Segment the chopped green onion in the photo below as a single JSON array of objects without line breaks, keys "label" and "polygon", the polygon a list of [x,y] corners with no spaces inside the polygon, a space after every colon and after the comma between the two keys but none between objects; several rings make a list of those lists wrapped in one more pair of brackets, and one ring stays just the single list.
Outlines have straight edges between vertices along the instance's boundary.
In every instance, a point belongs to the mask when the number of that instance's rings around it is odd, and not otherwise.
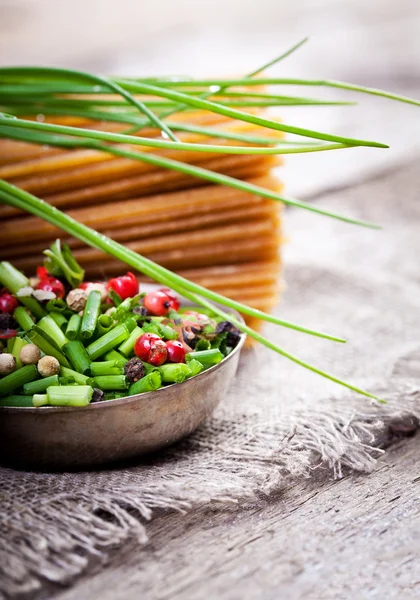
[{"label": "chopped green onion", "polygon": [[75,312],[70,318],[67,325],[66,332],[65,331],[66,336],[70,341],[74,340],[78,337],[82,320],[81,316]]},{"label": "chopped green onion", "polygon": [[114,322],[112,317],[108,315],[102,314],[104,315],[99,315],[95,331],[95,336],[99,337],[103,335],[112,329],[113,325]]},{"label": "chopped green onion", "polygon": [[36,299],[31,296],[18,296],[18,293],[22,288],[30,286],[30,282],[21,272],[16,269],[8,261],[0,262],[0,284],[8,289],[12,294],[16,295],[21,303],[28,308],[33,315],[38,318],[43,317],[46,313],[42,306]]},{"label": "chopped green onion", "polygon": [[176,330],[172,327],[168,325],[163,325],[160,323],[156,323],[159,333],[159,335],[163,338],[167,340],[175,340],[178,338],[178,334]]},{"label": "chopped green onion", "polygon": [[123,392],[117,392],[113,391],[115,392],[105,392],[104,395],[104,400],[106,401],[118,399],[127,397],[127,394]]},{"label": "chopped green onion", "polygon": [[65,312],[68,308],[66,303],[63,299],[59,298],[56,298],[49,300],[46,305],[46,309],[48,312],[52,312],[52,311],[56,312],[61,313]]},{"label": "chopped green onion", "polygon": [[81,342],[77,340],[73,340],[65,344],[62,349],[64,353],[69,360],[71,364],[76,371],[85,375],[90,375],[90,359],[85,348]]},{"label": "chopped green onion", "polygon": [[89,294],[84,310],[82,320],[80,332],[80,337],[83,339],[87,339],[91,337],[95,331],[99,315],[100,315],[101,299],[101,293],[97,290],[92,290]]},{"label": "chopped green onion", "polygon": [[92,387],[98,388],[102,390],[121,390],[128,389],[129,383],[125,375],[104,375],[102,376],[97,376],[89,379],[88,382]]},{"label": "chopped green onion", "polygon": [[113,361],[117,367],[124,367],[128,360],[116,350],[111,350],[104,355],[105,361]]},{"label": "chopped green onion", "polygon": [[55,311],[50,311],[49,315],[55,322],[60,328],[64,334],[67,328],[68,322],[66,318],[63,314],[63,313]]},{"label": "chopped green onion", "polygon": [[56,386],[60,384],[58,375],[54,375],[49,377],[48,377],[37,380],[27,383],[23,387],[23,393],[26,395],[41,394],[45,392],[49,386]]},{"label": "chopped green onion", "polygon": [[44,332],[36,326],[32,330],[27,333],[27,336],[33,344],[35,344],[44,354],[52,356],[56,358],[62,366],[70,368],[70,364],[67,359],[62,352],[55,347],[43,334]]},{"label": "chopped green onion", "polygon": [[209,340],[205,339],[199,339],[196,344],[195,349],[195,351],[203,351],[211,349],[211,344]]},{"label": "chopped green onion", "polygon": [[34,394],[32,397],[32,405],[35,407],[39,407],[48,405],[48,401],[47,394]]},{"label": "chopped green onion", "polygon": [[34,326],[35,322],[24,307],[20,306],[15,309],[12,317],[16,320],[19,326],[22,330],[26,332],[30,330]]},{"label": "chopped green onion", "polygon": [[118,351],[128,357],[133,353],[135,343],[140,336],[144,333],[144,330],[137,326],[131,331],[131,332],[129,337],[119,346]]},{"label": "chopped green onion", "polygon": [[188,365],[181,363],[170,363],[162,365],[158,368],[162,378],[162,382],[167,383],[182,383],[185,379],[191,375],[191,372]]},{"label": "chopped green onion", "polygon": [[23,395],[10,395],[0,399],[0,407],[33,407],[32,397],[30,397]]},{"label": "chopped green onion", "polygon": [[35,365],[27,365],[19,369],[0,379],[0,396],[4,395],[8,395],[25,385],[25,384],[35,380],[38,376],[38,372]]},{"label": "chopped green onion", "polygon": [[130,333],[125,324],[120,324],[90,344],[86,349],[91,361],[95,360],[104,354],[118,346],[129,337]]},{"label": "chopped green onion", "polygon": [[61,366],[60,370],[60,374],[62,377],[69,378],[73,379],[76,384],[79,385],[86,385],[88,380],[88,377],[71,369],[64,366]]},{"label": "chopped green onion", "polygon": [[75,406],[73,407],[85,406],[90,403],[93,393],[93,388],[87,384],[82,386],[55,386],[47,388],[47,396],[48,404],[52,406]]},{"label": "chopped green onion", "polygon": [[90,362],[90,368],[91,376],[93,377],[111,375],[120,375],[124,374],[124,368],[120,366],[117,366],[116,362],[111,360],[112,361],[94,362]]},{"label": "chopped green onion", "polygon": [[36,328],[41,330],[46,333],[49,338],[53,341],[57,348],[61,350],[64,345],[69,341],[61,329],[57,324],[50,314],[50,315],[44,317],[37,322]]},{"label": "chopped green onion", "polygon": [[14,341],[11,353],[16,359],[16,367],[17,369],[21,369],[23,365],[20,359],[20,353],[23,347],[29,343],[22,338],[17,336],[14,339]]},{"label": "chopped green onion", "polygon": [[152,391],[156,390],[160,388],[162,383],[162,377],[159,371],[156,369],[151,372],[138,381],[132,384],[129,389],[129,394],[131,395],[140,394],[145,392]]},{"label": "chopped green onion", "polygon": [[190,371],[190,377],[197,375],[202,372],[204,368],[202,364],[198,360],[194,359],[190,359],[188,362],[188,367]]},{"label": "chopped green onion", "polygon": [[223,354],[217,349],[211,349],[195,352],[187,353],[185,357],[188,365],[190,360],[194,359],[200,362],[203,366],[206,369],[219,363],[223,360]]}]

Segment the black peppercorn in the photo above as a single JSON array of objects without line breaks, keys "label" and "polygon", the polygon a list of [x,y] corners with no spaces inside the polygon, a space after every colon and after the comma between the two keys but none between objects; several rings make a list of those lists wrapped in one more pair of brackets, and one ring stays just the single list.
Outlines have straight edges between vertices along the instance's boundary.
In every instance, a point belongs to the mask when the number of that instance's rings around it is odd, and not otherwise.
[{"label": "black peppercorn", "polygon": [[217,334],[230,332],[231,331],[235,328],[233,324],[231,322],[227,321],[223,321],[219,323],[218,323],[216,327],[216,332]]},{"label": "black peppercorn", "polygon": [[145,376],[145,368],[142,362],[139,358],[135,357],[127,362],[125,366],[125,373],[130,382],[135,382],[139,380]]}]

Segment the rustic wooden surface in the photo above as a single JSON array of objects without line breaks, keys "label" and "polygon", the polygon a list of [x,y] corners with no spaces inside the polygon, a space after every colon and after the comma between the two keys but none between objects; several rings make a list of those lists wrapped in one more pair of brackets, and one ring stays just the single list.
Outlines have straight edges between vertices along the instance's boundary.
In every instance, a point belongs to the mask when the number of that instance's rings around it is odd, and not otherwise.
[{"label": "rustic wooden surface", "polygon": [[[54,595],[62,600],[175,599],[186,600],[210,598],[275,600],[281,598],[326,600],[420,598],[420,517],[419,513],[420,447],[418,436],[389,449],[372,475],[349,475],[337,482],[326,472],[315,473],[313,478],[299,483],[254,510],[182,516],[162,515],[149,525],[150,543],[145,549],[129,545],[115,555],[110,569],[99,576],[93,571],[73,588]],[[387,1],[383,0],[305,0],[282,2],[271,0],[207,3],[187,0],[146,2],[97,0],[62,2],[47,0],[0,0],[0,63],[49,63],[108,72],[243,72],[258,65],[306,34],[313,35],[313,46],[292,59],[279,73],[338,78],[420,96],[420,6],[418,0]],[[284,174],[292,193],[313,197],[332,187],[339,188],[420,155],[419,109],[366,99],[363,108],[306,111],[302,122],[293,108],[286,115],[290,123],[300,122],[388,142],[393,146],[388,152],[360,150],[353,156],[341,153],[289,159]]]}]

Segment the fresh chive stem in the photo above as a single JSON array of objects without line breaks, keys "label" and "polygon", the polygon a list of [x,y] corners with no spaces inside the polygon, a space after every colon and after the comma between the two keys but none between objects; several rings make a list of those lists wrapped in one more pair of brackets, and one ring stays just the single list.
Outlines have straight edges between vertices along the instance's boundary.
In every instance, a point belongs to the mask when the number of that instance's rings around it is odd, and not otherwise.
[{"label": "fresh chive stem", "polygon": [[129,384],[125,375],[118,374],[120,375],[108,375],[96,376],[88,380],[88,382],[92,387],[100,389],[104,391],[116,391],[128,389]]},{"label": "fresh chive stem", "polygon": [[80,331],[80,337],[85,340],[90,338],[93,334],[96,328],[98,318],[100,314],[101,304],[101,294],[98,290],[94,290],[89,293],[83,314]]},{"label": "fresh chive stem", "polygon": [[35,324],[34,320],[32,318],[24,307],[20,306],[14,310],[13,317],[17,322],[19,326],[22,330],[26,332],[30,330]]},{"label": "fresh chive stem", "polygon": [[37,324],[36,327],[44,332],[53,340],[55,345],[61,350],[65,344],[67,344],[68,340],[60,327],[52,317],[50,312],[50,314],[40,319]]},{"label": "fresh chive stem", "polygon": [[[68,322],[66,318],[62,313],[56,311],[52,311],[50,312],[49,313],[49,317],[54,320],[63,333],[64,335],[67,329],[68,323]],[[66,335],[65,337],[68,339]]]},{"label": "fresh chive stem", "polygon": [[129,389],[129,394],[134,395],[156,390],[160,388],[162,384],[162,377],[160,372],[156,369],[151,372],[138,381],[132,384]]},{"label": "fresh chive stem", "polygon": [[191,377],[197,375],[201,372],[202,372],[204,368],[201,362],[193,358],[188,361],[188,367],[190,371],[190,375]]},{"label": "fresh chive stem", "polygon": [[171,364],[167,363],[158,368],[161,375],[163,383],[181,383],[191,375],[191,372],[187,364],[179,363],[173,363]]},{"label": "fresh chive stem", "polygon": [[35,344],[44,354],[52,356],[56,358],[62,366],[70,368],[70,364],[64,354],[53,345],[43,334],[42,330],[36,326],[28,332],[27,336],[33,344]]},{"label": "fresh chive stem", "polygon": [[74,340],[78,337],[80,329],[82,319],[79,314],[75,313],[70,318],[67,325],[66,332],[65,331],[66,336],[70,341]]},{"label": "fresh chive stem", "polygon": [[52,376],[40,379],[24,384],[23,389],[23,393],[26,395],[40,394],[45,393],[49,386],[56,386],[60,384],[58,375],[54,375]]},{"label": "fresh chive stem", "polygon": [[90,344],[86,349],[91,361],[95,360],[118,346],[130,336],[130,332],[124,324],[120,324]]},{"label": "fresh chive stem", "polygon": [[48,399],[47,394],[34,394],[32,397],[32,405],[35,407],[40,407],[48,405]]},{"label": "fresh chive stem", "polygon": [[85,406],[90,403],[93,393],[93,388],[88,385],[82,385],[80,386],[52,386],[47,389],[47,396],[48,404],[52,406],[72,406],[74,407]]},{"label": "fresh chive stem", "polygon": [[104,355],[105,361],[113,361],[117,367],[124,367],[124,366],[128,361],[128,359],[121,354],[116,350],[111,350]]},{"label": "fresh chive stem", "polygon": [[35,365],[27,365],[19,369],[0,379],[0,396],[8,395],[17,390],[21,388],[26,384],[37,379],[38,375],[37,369]]},{"label": "fresh chive stem", "polygon": [[185,357],[187,364],[191,360],[196,360],[202,364],[205,369],[206,369],[219,363],[224,359],[223,354],[217,349],[209,349],[211,350],[206,350],[188,353],[187,353]]},{"label": "fresh chive stem", "polygon": [[118,351],[124,355],[124,356],[129,357],[133,353],[136,340],[144,333],[143,329],[137,326],[131,331],[131,332],[129,337],[119,346]]},{"label": "fresh chive stem", "polygon": [[98,316],[97,324],[96,325],[95,334],[99,337],[103,335],[112,329],[113,325],[113,321],[112,317],[108,315],[103,314]]},{"label": "fresh chive stem", "polygon": [[67,309],[68,308],[66,303],[63,299],[59,298],[55,298],[48,301],[46,305],[46,309],[49,313],[53,312],[64,313]]},{"label": "fresh chive stem", "polygon": [[76,371],[85,375],[90,375],[90,359],[85,348],[82,343],[78,340],[74,340],[66,343],[62,348],[63,352],[69,360],[75,371]]},{"label": "fresh chive stem", "polygon": [[22,368],[23,365],[20,359],[20,353],[22,349],[28,342],[26,341],[22,338],[18,336],[14,337],[14,341],[12,349],[12,354],[16,359],[16,368],[18,369]]},{"label": "fresh chive stem", "polygon": [[111,361],[95,362],[90,362],[90,372],[92,377],[104,376],[115,375],[122,375],[124,372],[124,367],[116,365],[116,361],[110,360]]},{"label": "fresh chive stem", "polygon": [[0,399],[0,407],[33,407],[32,398],[24,395],[9,395]]},{"label": "fresh chive stem", "polygon": [[70,379],[70,378],[74,380],[74,382],[78,385],[86,385],[88,380],[88,377],[72,369],[68,368],[64,366],[61,366],[60,371],[60,376],[63,377]]}]

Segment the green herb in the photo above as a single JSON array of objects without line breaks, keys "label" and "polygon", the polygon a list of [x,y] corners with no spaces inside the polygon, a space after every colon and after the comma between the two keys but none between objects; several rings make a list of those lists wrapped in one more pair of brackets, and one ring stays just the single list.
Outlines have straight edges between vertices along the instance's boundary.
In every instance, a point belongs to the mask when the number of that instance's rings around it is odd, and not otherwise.
[{"label": "green herb", "polygon": [[116,361],[110,360],[111,361],[95,362],[90,363],[90,370],[92,377],[104,376],[111,375],[122,375],[124,372],[124,368],[117,365]]},{"label": "green herb", "polygon": [[49,405],[54,406],[75,406],[73,407],[85,406],[90,403],[93,393],[93,388],[88,385],[80,386],[59,386],[49,387],[47,390],[47,400]]},{"label": "green herb", "polygon": [[24,395],[9,395],[0,399],[0,406],[5,407],[33,407],[32,398]]},{"label": "green herb", "polygon": [[30,310],[30,311],[35,317],[40,318],[46,314],[45,310],[37,300],[31,296],[18,296],[18,292],[23,288],[30,286],[30,282],[25,275],[16,269],[8,261],[0,262],[0,284],[8,289],[12,294],[17,295],[20,302]]},{"label": "green herb", "polygon": [[80,337],[83,339],[87,339],[91,337],[95,331],[99,315],[100,315],[101,299],[101,294],[98,290],[94,290],[89,293],[87,301],[84,309],[81,326],[80,333]]},{"label": "green herb", "polygon": [[191,371],[187,365],[182,363],[167,363],[158,368],[161,375],[163,383],[182,383],[185,379],[191,375]]},{"label": "green herb", "polygon": [[88,380],[88,377],[78,372],[64,366],[61,366],[60,371],[60,375],[63,377],[69,378],[73,379],[76,384],[79,385],[86,385]]},{"label": "green herb", "polygon": [[209,349],[211,350],[206,350],[188,353],[187,353],[185,357],[187,364],[188,364],[190,360],[196,360],[202,364],[205,369],[206,369],[219,363],[224,359],[223,354],[217,349]]},{"label": "green herb", "polygon": [[154,391],[160,388],[162,383],[162,378],[160,372],[156,369],[151,372],[138,381],[132,384],[129,389],[129,394],[134,395],[139,394],[150,391]]},{"label": "green herb", "polygon": [[37,379],[38,375],[37,369],[35,365],[27,365],[19,369],[0,379],[0,396],[8,395],[22,387],[27,383]]},{"label": "green herb", "polygon": [[121,390],[128,389],[129,383],[125,375],[118,374],[120,375],[108,375],[96,376],[88,380],[88,382],[92,387],[100,389],[106,391],[110,390],[110,391],[114,390],[116,391]]},{"label": "green herb", "polygon": [[27,332],[33,327],[35,323],[31,316],[28,313],[26,309],[20,306],[14,310],[13,317],[17,322],[19,326],[23,331]]},{"label": "green herb", "polygon": [[70,340],[74,340],[78,337],[80,329],[82,319],[80,315],[75,313],[71,317],[68,322],[65,334],[66,334],[66,337]]},{"label": "green herb", "polygon": [[56,358],[62,366],[66,367],[70,367],[70,364],[67,359],[61,351],[57,349],[55,345],[47,338],[47,334],[40,329],[35,325],[32,330],[27,333],[27,336],[33,344],[35,344],[44,354],[52,356]]},{"label": "green herb", "polygon": [[48,314],[55,322],[59,327],[64,334],[65,334],[66,330],[67,330],[68,322],[66,318],[63,314],[62,312],[52,311]]},{"label": "green herb", "polygon": [[113,329],[90,344],[86,349],[91,361],[93,361],[118,346],[130,336],[130,332],[124,324],[120,324]]},{"label": "green herb", "polygon": [[129,337],[120,345],[118,349],[124,356],[129,357],[133,353],[136,340],[144,333],[143,329],[137,326],[131,331],[131,332]]},{"label": "green herb", "polygon": [[58,375],[54,375],[52,376],[40,379],[24,384],[23,389],[23,393],[26,395],[41,394],[45,392],[49,386],[56,386],[60,384]]},{"label": "green herb", "polygon": [[90,359],[87,352],[85,348],[81,342],[77,340],[73,340],[65,344],[62,349],[64,353],[67,357],[72,365],[74,370],[85,375],[90,375]]},{"label": "green herb", "polygon": [[18,336],[15,336],[11,352],[12,354],[16,359],[16,368],[18,369],[22,368],[23,365],[20,359],[20,352],[25,345],[29,342],[26,341],[22,338]]},{"label": "green herb", "polygon": [[76,287],[83,281],[84,275],[84,271],[74,258],[68,245],[64,243],[62,247],[60,240],[58,239],[51,245],[50,249],[43,251],[47,258],[45,259],[44,263],[49,273],[57,277],[65,277],[68,282],[72,287]]},{"label": "green herb", "polygon": [[41,334],[47,334],[57,348],[61,350],[64,345],[67,344],[68,340],[63,332],[52,317],[50,312],[50,315],[44,317],[39,320],[35,327],[37,329],[41,330]]}]

